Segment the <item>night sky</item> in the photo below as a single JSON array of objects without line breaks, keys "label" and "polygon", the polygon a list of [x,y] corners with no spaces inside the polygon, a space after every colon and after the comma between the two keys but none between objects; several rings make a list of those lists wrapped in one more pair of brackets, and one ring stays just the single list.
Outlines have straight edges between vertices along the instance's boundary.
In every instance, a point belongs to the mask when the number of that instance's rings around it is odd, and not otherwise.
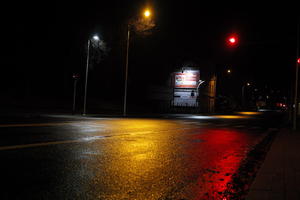
[{"label": "night sky", "polygon": [[[97,98],[122,100],[124,80],[126,36],[126,24],[129,19],[140,14],[144,7],[151,7],[153,12],[156,25],[150,35],[144,36],[133,33],[130,41],[129,76],[129,88],[132,97],[134,93],[142,93],[150,85],[166,85],[170,74],[173,70],[180,67],[186,62],[193,62],[198,66],[203,74],[208,73],[215,65],[220,66],[220,79],[224,88],[238,88],[245,81],[252,82],[255,87],[260,88],[267,86],[282,91],[283,95],[288,95],[291,87],[294,76],[293,70],[295,66],[296,50],[296,25],[299,20],[296,3],[286,6],[281,4],[275,5],[261,5],[256,3],[237,5],[229,2],[223,5],[216,2],[211,5],[202,4],[197,1],[162,1],[113,0],[107,1],[60,3],[26,3],[10,6],[11,11],[7,18],[4,29],[8,32],[7,37],[7,53],[2,61],[2,67],[3,77],[1,83],[2,96],[7,98],[38,97],[46,97],[60,99],[68,99],[72,94],[73,81],[71,76],[74,72],[82,74],[79,83],[79,92],[82,92],[85,68],[87,39],[95,33],[107,44],[107,51],[100,62],[91,64],[89,82],[89,96]],[[238,34],[239,42],[238,47],[232,48],[226,45],[226,37],[232,33]],[[222,72],[228,65],[233,71],[230,81],[226,81],[226,76],[222,77]]]}]

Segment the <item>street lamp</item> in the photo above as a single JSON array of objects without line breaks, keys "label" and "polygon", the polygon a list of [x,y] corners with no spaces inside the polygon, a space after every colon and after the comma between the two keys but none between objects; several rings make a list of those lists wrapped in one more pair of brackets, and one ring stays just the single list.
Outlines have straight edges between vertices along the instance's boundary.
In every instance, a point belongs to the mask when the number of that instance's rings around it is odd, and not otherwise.
[{"label": "street lamp", "polygon": [[[129,53],[129,49],[130,35],[131,25],[129,22],[127,25],[127,42],[126,55],[126,59],[125,74],[125,78],[124,95],[124,99],[123,112],[123,116],[126,116],[127,112],[127,95],[128,79],[128,67]],[[149,9],[146,9],[143,14],[143,17],[147,19],[151,17],[151,13]]]},{"label": "street lamp", "polygon": [[94,35],[93,38],[94,41],[99,41],[99,37],[96,35]]},{"label": "street lamp", "polygon": [[83,116],[84,115],[86,115],[86,105],[87,91],[88,75],[89,61],[89,57],[90,45],[91,41],[92,41],[96,42],[100,40],[98,36],[96,35],[95,35],[91,38],[93,39],[88,39],[87,51],[87,55],[86,70],[85,85],[84,100]]},{"label": "street lamp", "polygon": [[147,18],[150,17],[151,13],[150,10],[146,9],[144,12],[144,16]]}]

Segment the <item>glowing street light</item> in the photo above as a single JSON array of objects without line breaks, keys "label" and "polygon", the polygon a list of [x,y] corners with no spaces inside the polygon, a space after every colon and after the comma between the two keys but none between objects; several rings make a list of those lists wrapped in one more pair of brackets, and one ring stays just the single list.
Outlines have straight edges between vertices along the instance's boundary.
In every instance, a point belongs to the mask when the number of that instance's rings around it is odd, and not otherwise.
[{"label": "glowing street light", "polygon": [[144,15],[146,18],[150,17],[151,13],[150,10],[146,9],[148,10],[145,10]]},{"label": "glowing street light", "polygon": [[89,60],[90,43],[91,41],[94,42],[92,41],[96,42],[100,40],[98,36],[96,35],[95,35],[91,38],[93,39],[88,39],[87,54],[86,72],[85,83],[84,101],[83,114],[84,115],[86,115],[86,106],[87,90],[88,76]]},{"label": "glowing street light", "polygon": [[231,69],[228,69],[227,72],[229,75],[231,73]]},{"label": "glowing street light", "polygon": [[94,41],[99,41],[100,40],[98,36],[96,35],[94,35],[93,38]]}]

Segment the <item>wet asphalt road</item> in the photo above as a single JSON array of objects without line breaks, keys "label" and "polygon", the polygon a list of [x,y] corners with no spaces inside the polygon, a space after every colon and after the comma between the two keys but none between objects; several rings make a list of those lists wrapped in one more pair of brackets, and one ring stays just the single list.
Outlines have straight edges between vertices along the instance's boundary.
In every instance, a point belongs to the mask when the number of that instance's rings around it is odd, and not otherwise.
[{"label": "wet asphalt road", "polygon": [[35,119],[5,121],[0,126],[1,139],[0,144],[0,172],[2,185],[0,199],[104,199],[110,200],[127,199],[149,200],[218,199],[219,194],[226,190],[226,185],[237,170],[248,151],[261,140],[269,128],[279,127],[280,121],[272,116],[243,114],[230,116],[222,115],[206,117],[202,116],[190,116],[154,119],[140,118],[68,118],[46,117]]}]

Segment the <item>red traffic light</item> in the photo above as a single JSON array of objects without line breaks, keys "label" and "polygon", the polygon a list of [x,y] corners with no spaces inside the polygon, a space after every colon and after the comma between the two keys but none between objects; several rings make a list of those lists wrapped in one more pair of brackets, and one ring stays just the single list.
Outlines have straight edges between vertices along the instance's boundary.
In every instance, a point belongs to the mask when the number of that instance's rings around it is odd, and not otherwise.
[{"label": "red traffic light", "polygon": [[298,58],[297,61],[298,64],[300,64],[300,58]]},{"label": "red traffic light", "polygon": [[237,45],[238,41],[238,37],[236,35],[232,35],[228,37],[227,40],[228,45],[233,46]]},{"label": "red traffic light", "polygon": [[236,38],[235,37],[231,37],[230,39],[229,37],[229,42],[232,44],[236,43]]}]

